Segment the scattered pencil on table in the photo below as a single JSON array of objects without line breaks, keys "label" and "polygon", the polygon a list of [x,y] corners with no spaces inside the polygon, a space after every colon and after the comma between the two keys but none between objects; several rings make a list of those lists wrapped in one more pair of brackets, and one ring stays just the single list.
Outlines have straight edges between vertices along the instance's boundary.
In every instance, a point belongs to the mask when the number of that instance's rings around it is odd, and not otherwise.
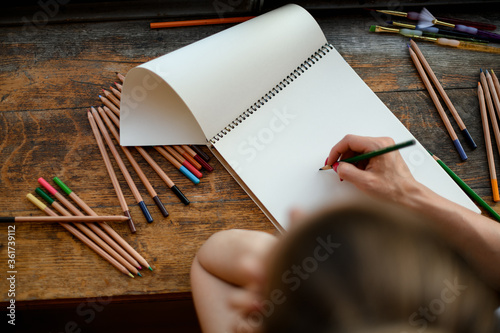
[{"label": "scattered pencil on table", "polygon": [[188,20],[181,21],[161,22],[150,23],[150,28],[153,29],[163,28],[182,27],[192,26],[207,25],[223,24],[234,23],[240,23],[254,18],[254,16],[247,16],[243,17],[222,18],[212,19]]},{"label": "scattered pencil on table", "polygon": [[473,149],[477,148],[477,146],[456,109],[442,86],[420,49],[415,41],[410,40],[411,49],[415,52],[417,56],[431,80],[441,96],[449,110],[459,127],[469,146]]},{"label": "scattered pencil on table", "polygon": [[365,160],[378,156],[397,150],[416,144],[416,140],[413,139],[396,144],[380,149],[370,152],[358,155],[337,161],[332,165],[328,165],[328,164],[318,170],[327,170],[332,169],[336,170],[336,168],[340,162],[355,163],[360,161]]},{"label": "scattered pencil on table", "polygon": [[500,215],[492,208],[478,195],[457,175],[440,159],[436,156],[430,152],[431,155],[437,162],[464,191],[467,194],[478,204],[486,210],[500,222]]},{"label": "scattered pencil on table", "polygon": [[488,165],[490,174],[490,180],[492,191],[493,201],[498,202],[500,198],[497,178],[496,174],[495,165],[492,146],[490,133],[489,128],[488,116],[487,114],[484,93],[481,85],[478,81],[478,96],[484,136],[486,148]]},{"label": "scattered pencil on table", "polygon": [[69,216],[71,217],[65,216],[21,216],[17,217],[0,217],[0,222],[56,222],[60,223],[79,222],[96,222],[100,221],[113,222],[123,222],[128,221],[128,218],[124,216]]},{"label": "scattered pencil on table", "polygon": [[408,45],[408,49],[410,53],[410,56],[431,98],[438,112],[455,147],[458,152],[460,157],[463,161],[467,160],[467,156],[452,126],[443,108],[435,91],[434,90],[416,53],[413,51],[412,46]]}]

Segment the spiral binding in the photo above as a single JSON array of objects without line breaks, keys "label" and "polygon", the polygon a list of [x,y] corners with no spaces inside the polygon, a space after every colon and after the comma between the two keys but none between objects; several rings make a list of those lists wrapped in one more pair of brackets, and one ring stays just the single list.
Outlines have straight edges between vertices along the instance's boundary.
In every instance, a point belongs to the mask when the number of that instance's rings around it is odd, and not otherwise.
[{"label": "spiral binding", "polygon": [[220,140],[226,135],[254,113],[262,106],[295,80],[304,73],[334,48],[331,44],[327,43],[322,46],[295,69],[268,92],[265,94],[254,103],[244,112],[208,141],[214,144]]}]

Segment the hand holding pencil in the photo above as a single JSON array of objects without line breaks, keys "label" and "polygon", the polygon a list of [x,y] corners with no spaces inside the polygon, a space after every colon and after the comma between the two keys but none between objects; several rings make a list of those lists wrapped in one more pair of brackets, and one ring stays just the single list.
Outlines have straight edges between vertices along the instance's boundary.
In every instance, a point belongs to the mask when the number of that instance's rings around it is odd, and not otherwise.
[{"label": "hand holding pencil", "polygon": [[354,184],[358,188],[367,194],[397,202],[397,201],[406,196],[405,191],[413,186],[416,182],[406,164],[398,151],[394,151],[376,156],[368,159],[364,159],[355,165],[351,163],[347,163],[342,161],[354,156],[368,153],[380,150],[394,145],[393,139],[381,137],[383,138],[366,137],[354,135],[347,135],[332,148],[326,162],[327,165],[333,165],[337,160],[339,163],[336,170],[340,178]]}]

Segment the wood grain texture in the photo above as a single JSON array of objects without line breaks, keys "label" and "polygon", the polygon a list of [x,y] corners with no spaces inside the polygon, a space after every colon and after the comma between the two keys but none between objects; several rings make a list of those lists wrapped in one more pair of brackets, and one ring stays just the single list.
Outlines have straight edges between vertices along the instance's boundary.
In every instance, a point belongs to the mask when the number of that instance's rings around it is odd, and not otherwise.
[{"label": "wood grain texture", "polygon": [[[86,117],[87,107],[100,105],[98,94],[116,80],[115,72],[125,73],[135,66],[225,29],[231,25],[149,30],[149,20],[112,21],[46,25],[33,30],[13,26],[0,29],[0,70],[0,210],[3,215],[44,215],[24,198],[38,186],[36,179],[58,177],[74,190],[84,201],[100,214],[120,214],[120,208]],[[31,223],[16,226],[17,300],[29,302],[60,301],[112,295],[116,299],[142,299],[151,296],[167,298],[190,292],[189,271],[191,261],[200,245],[214,232],[231,228],[244,228],[274,232],[274,228],[257,207],[215,159],[210,160],[216,171],[205,174],[200,184],[195,186],[158,154],[150,149],[152,155],[192,202],[185,207],[137,153],[133,152],[170,214],[169,218],[163,218],[133,171],[132,175],[156,221],[147,225],[115,162],[114,166],[137,228],[137,234],[131,235],[124,223],[111,225],[152,264],[155,272],[144,272],[144,277],[132,279],[125,277],[59,226]],[[398,35],[368,33],[369,26],[383,19],[362,10],[319,13],[317,18],[328,39],[362,78],[423,145],[438,156],[480,195],[499,212],[500,208],[492,204],[487,162],[476,91],[479,67],[500,69],[498,55],[446,48],[428,43],[418,42],[420,47],[478,145],[474,152],[469,149],[459,134],[469,159],[466,163],[461,161],[409,57],[405,38]],[[457,11],[456,17],[500,24],[500,11],[472,5],[467,11]],[[7,228],[3,224],[0,228],[0,257],[7,258]],[[7,280],[1,279],[0,290],[7,290]],[[3,291],[0,301],[7,302],[7,295]]]}]

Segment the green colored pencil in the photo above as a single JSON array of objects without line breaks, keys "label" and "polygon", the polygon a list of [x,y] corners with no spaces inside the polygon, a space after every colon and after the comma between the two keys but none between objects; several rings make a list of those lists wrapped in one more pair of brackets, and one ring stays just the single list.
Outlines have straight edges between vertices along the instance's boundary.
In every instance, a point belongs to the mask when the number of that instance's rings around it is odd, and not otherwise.
[{"label": "green colored pencil", "polygon": [[[416,141],[412,139],[407,141],[390,146],[377,150],[363,154],[358,155],[339,161],[340,162],[354,163],[371,158],[403,148],[408,146],[413,145],[417,142]],[[325,170],[330,169],[333,167],[331,165],[327,165],[323,167],[318,170]]]},{"label": "green colored pencil", "polygon": [[494,210],[460,178],[440,159],[436,156],[430,152],[431,155],[437,162],[465,192],[472,198],[481,206],[497,219],[500,222],[500,215]]}]

